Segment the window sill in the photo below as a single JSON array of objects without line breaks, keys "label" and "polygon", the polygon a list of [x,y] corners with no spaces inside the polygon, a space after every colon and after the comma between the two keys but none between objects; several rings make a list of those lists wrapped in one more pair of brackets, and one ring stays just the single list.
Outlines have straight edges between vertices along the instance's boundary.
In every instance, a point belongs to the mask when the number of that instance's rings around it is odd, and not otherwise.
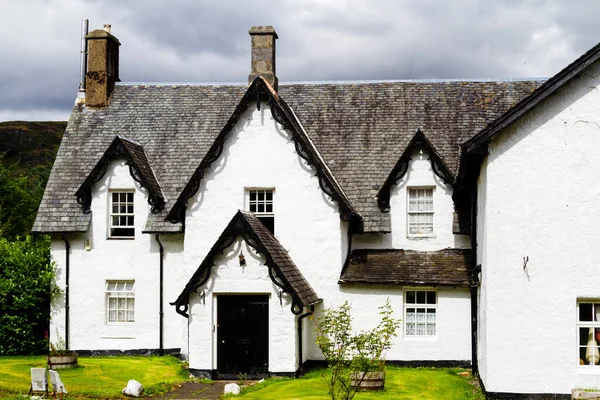
[{"label": "window sill", "polygon": [[599,375],[600,373],[600,365],[590,366],[585,366],[579,365],[577,369],[577,373],[587,375]]},{"label": "window sill", "polygon": [[411,341],[437,341],[438,337],[436,336],[416,335],[404,335],[404,339]]},{"label": "window sill", "polygon": [[107,240],[135,240],[135,237],[107,237]]},{"label": "window sill", "polygon": [[431,239],[435,239],[436,237],[436,235],[411,235],[406,237],[409,240],[416,240]]}]

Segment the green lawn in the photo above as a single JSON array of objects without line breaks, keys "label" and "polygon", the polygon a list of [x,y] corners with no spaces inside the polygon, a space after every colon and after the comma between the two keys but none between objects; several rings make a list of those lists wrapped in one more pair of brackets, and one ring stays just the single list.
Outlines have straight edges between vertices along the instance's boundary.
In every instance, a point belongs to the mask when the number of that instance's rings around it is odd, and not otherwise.
[{"label": "green lawn", "polygon": [[[120,398],[122,389],[129,379],[135,379],[143,384],[146,394],[155,395],[170,391],[174,385],[187,380],[187,373],[177,358],[167,356],[163,357],[79,357],[80,368],[58,371],[69,393],[68,399],[81,398]],[[358,400],[415,399],[480,400],[484,398],[479,389],[472,386],[468,378],[457,375],[459,369],[405,368],[390,367],[386,369],[385,391],[375,393],[360,393],[354,398]],[[308,372],[304,377],[298,379],[274,378],[246,389],[238,398],[246,399],[283,400],[303,399],[310,400],[328,400],[327,387],[323,376],[328,371],[324,369]],[[27,394],[30,383],[30,367],[46,367],[45,357],[0,357],[0,399],[17,399],[19,394]]]},{"label": "green lawn", "polygon": [[[80,368],[59,371],[62,380],[69,394],[69,398],[120,398],[122,389],[126,386],[129,379],[134,379],[143,384],[146,394],[154,394],[169,391],[175,383],[187,380],[187,374],[178,359],[170,356],[160,357],[79,357]],[[15,398],[14,394],[26,394],[30,386],[30,367],[46,367],[45,356],[33,356],[31,357],[0,357],[0,398]]]},{"label": "green lawn", "polygon": [[[355,400],[420,399],[473,400],[485,399],[480,390],[472,385],[468,378],[456,374],[462,370],[454,369],[408,368],[402,368],[387,366],[386,371],[385,389],[380,392],[361,392],[356,395]],[[317,370],[308,373],[300,379],[290,379],[286,378],[270,379],[261,384],[245,389],[241,396],[227,396],[228,399],[237,398],[263,400],[328,400],[327,386],[323,377],[327,370]]]}]

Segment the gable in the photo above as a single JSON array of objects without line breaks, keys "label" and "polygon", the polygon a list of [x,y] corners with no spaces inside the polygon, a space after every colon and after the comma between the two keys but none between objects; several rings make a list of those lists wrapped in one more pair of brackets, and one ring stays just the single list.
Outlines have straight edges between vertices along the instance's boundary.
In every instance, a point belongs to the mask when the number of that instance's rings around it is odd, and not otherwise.
[{"label": "gable", "polygon": [[226,249],[241,235],[244,241],[258,252],[266,257],[265,264],[269,271],[269,276],[275,285],[279,286],[282,291],[291,295],[292,299],[291,311],[295,314],[299,314],[303,308],[319,302],[320,299],[276,238],[268,230],[251,212],[238,211],[211,249],[176,300],[170,304],[176,307],[178,313],[187,317],[189,296],[196,288],[204,285],[210,278],[215,257]]},{"label": "gable", "polygon": [[325,194],[329,196],[338,203],[340,210],[340,217],[345,220],[353,218],[358,219],[359,215],[356,211],[315,147],[311,140],[295,117],[292,111],[286,104],[261,77],[257,77],[250,86],[225,126],[219,134],[205,156],[196,169],[167,216],[168,220],[174,223],[182,222],[185,217],[185,210],[188,200],[197,193],[202,180],[213,163],[221,156],[224,146],[224,142],[244,111],[255,101],[256,107],[260,111],[261,101],[267,101],[274,120],[291,133],[297,154],[309,164],[315,168],[319,181],[319,185]]},{"label": "gable", "polygon": [[143,187],[148,190],[148,201],[152,208],[152,213],[158,213],[164,208],[165,198],[152,168],[149,163],[142,146],[130,140],[116,136],[112,143],[106,150],[79,188],[75,194],[78,203],[82,205],[82,210],[84,214],[91,213],[91,197],[93,185],[103,178],[111,161],[118,157],[124,157],[127,161],[131,177]]}]

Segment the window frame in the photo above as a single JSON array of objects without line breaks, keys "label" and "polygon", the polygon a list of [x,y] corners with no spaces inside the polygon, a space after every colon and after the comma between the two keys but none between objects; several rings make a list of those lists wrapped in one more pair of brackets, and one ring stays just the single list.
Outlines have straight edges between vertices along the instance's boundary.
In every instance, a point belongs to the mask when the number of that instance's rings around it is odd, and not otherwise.
[{"label": "window frame", "polygon": [[[407,187],[406,194],[406,220],[407,238],[422,238],[435,237],[435,186],[411,186]],[[420,190],[431,190],[431,210],[420,210],[412,211],[410,210],[411,200],[411,193]],[[431,215],[431,233],[411,233],[411,215]]]},{"label": "window frame", "polygon": [[[405,338],[412,339],[435,339],[438,337],[439,329],[438,317],[439,301],[439,292],[437,289],[428,287],[410,287],[403,290],[403,334]],[[407,313],[410,308],[417,310],[417,309],[425,308],[425,315],[431,314],[435,314],[435,319],[433,322],[435,333],[431,335],[425,334],[421,335],[417,334],[417,314],[415,311],[415,318],[414,322],[409,320]],[[425,292],[424,303],[418,302],[418,297],[417,292]],[[428,293],[435,293],[435,303],[428,303]],[[408,303],[408,292],[414,292],[414,303]],[[409,324],[414,324],[415,333],[408,333]],[[425,320],[425,332],[427,332],[427,325],[432,322]],[[431,310],[436,310],[433,312],[427,312]]]},{"label": "window frame", "polygon": [[[598,298],[577,298],[576,317],[576,344],[577,364],[579,368],[590,371],[600,372],[600,354],[596,356],[599,359],[597,364],[593,365],[586,364],[587,360],[585,356],[582,360],[582,352],[584,348],[587,352],[587,344],[582,346],[581,339],[581,329],[594,329],[593,335],[595,336],[594,340],[596,341],[596,350],[600,353],[600,299]],[[583,304],[592,304],[592,321],[587,321],[581,320],[581,313],[580,306]],[[580,364],[583,359],[584,364]]]},{"label": "window frame", "polygon": [[[130,240],[135,239],[136,234],[135,229],[135,217],[136,213],[135,200],[135,189],[110,189],[108,197],[108,230],[107,234],[109,239],[121,239]],[[133,195],[131,203],[128,198],[123,204],[120,199],[117,202],[117,206],[123,205],[127,207],[131,205],[132,209],[131,213],[127,210],[124,212],[114,212],[113,208],[115,204],[113,197],[114,194],[131,194]],[[126,217],[124,218],[132,217],[132,225],[113,225],[113,217]],[[133,229],[132,235],[113,235],[112,230],[121,228]]]},{"label": "window frame", "polygon": [[[254,214],[274,235],[275,233],[275,188],[271,187],[247,187],[245,190],[245,209]],[[269,229],[269,225],[262,220],[267,218],[272,220],[271,225],[273,229]],[[263,199],[259,199],[259,192],[263,192]],[[255,199],[252,201],[252,192],[256,193]],[[260,205],[263,205],[263,211],[258,211]],[[269,192],[271,195],[271,200],[267,199]],[[270,211],[265,211],[270,206]],[[252,210],[254,204],[255,211]]]},{"label": "window frame", "polygon": [[[135,323],[135,279],[117,279],[113,280],[105,280],[105,323],[108,325],[116,325],[131,324]],[[116,299],[117,307],[111,310],[111,299]],[[119,299],[125,299],[125,307],[120,309],[119,305]],[[124,320],[119,320],[118,316],[120,312],[125,313],[124,315],[126,316]],[[114,321],[111,321],[111,311],[116,313],[116,317]],[[118,284],[124,284],[125,286],[122,290],[118,289]],[[125,290],[129,284],[131,285],[131,290]],[[132,307],[130,309],[128,306],[130,302],[129,300],[131,300]],[[115,285],[114,289],[109,288],[109,285]],[[132,319],[129,318],[129,314],[131,311]]]}]

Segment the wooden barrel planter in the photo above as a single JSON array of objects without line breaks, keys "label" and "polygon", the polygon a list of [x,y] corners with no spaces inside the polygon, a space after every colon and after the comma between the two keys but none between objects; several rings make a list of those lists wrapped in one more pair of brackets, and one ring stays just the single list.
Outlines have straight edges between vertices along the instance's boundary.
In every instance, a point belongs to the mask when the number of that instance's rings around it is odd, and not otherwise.
[{"label": "wooden barrel planter", "polygon": [[385,371],[379,371],[377,372],[373,372],[355,373],[351,375],[351,385],[354,387],[359,387],[359,390],[369,391],[380,390],[384,389],[385,375]]},{"label": "wooden barrel planter", "polygon": [[68,354],[70,355],[54,356],[47,356],[47,361],[49,368],[55,370],[59,369],[63,369],[78,368],[78,358],[77,354]]}]

